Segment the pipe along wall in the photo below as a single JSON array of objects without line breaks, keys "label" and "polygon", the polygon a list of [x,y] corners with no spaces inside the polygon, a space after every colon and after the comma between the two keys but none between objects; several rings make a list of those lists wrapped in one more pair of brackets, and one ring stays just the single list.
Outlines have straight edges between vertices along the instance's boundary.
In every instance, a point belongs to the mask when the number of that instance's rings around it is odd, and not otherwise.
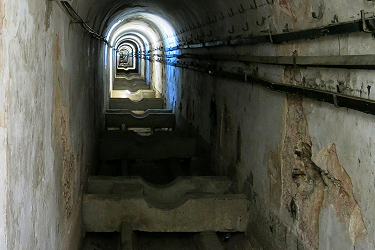
[{"label": "pipe along wall", "polygon": [[[61,3],[54,1],[1,0],[0,4],[1,24],[0,54],[2,66],[0,96],[0,221],[0,249],[76,249],[81,239],[81,203],[87,177],[95,167],[96,144],[99,132],[104,128],[104,115],[111,93],[116,60],[116,48],[122,41],[135,44],[138,50],[139,72],[166,102],[166,107],[176,113],[178,128],[190,130],[200,141],[201,150],[211,168],[206,171],[232,177],[238,193],[245,193],[250,201],[249,213],[251,217],[248,231],[251,239],[268,249],[375,249],[374,186],[373,93],[374,63],[364,64],[358,56],[372,56],[375,50],[372,33],[373,1],[330,1],[258,0],[247,2],[239,1],[202,1],[176,2],[171,0],[135,1],[106,0],[102,2],[74,0],[68,2],[79,15],[99,36],[100,41],[68,17]],[[313,61],[320,57],[335,58],[335,63]],[[248,60],[267,57],[273,59],[267,63],[261,60]],[[273,63],[288,57],[288,63]]]}]

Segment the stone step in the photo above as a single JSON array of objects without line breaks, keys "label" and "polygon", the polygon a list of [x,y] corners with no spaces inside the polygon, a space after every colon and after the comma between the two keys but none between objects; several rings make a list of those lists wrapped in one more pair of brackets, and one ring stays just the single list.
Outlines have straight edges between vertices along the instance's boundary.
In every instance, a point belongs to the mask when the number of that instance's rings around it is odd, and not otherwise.
[{"label": "stone step", "polygon": [[127,194],[135,192],[151,199],[158,200],[160,202],[167,202],[172,203],[189,194],[195,193],[204,194],[223,194],[230,193],[232,182],[228,177],[212,176],[180,176],[170,183],[165,185],[153,185],[147,182],[140,177],[136,176],[133,177],[125,176],[112,177],[108,176],[90,176],[88,182],[88,187],[87,194]]},{"label": "stone step", "polygon": [[136,85],[122,84],[118,83],[113,85],[113,90],[118,91],[116,90],[124,91],[122,90],[127,90],[131,92],[136,92],[140,90],[149,90],[150,88],[149,86],[145,85]]},{"label": "stone step", "polygon": [[189,159],[174,158],[162,159],[139,159],[129,160],[125,159],[113,160],[100,160],[95,175],[104,176],[139,176],[149,183],[152,183],[158,185],[166,184],[170,183],[180,176],[189,176],[198,175],[202,167],[202,160],[198,157],[194,157]]},{"label": "stone step", "polygon": [[158,141],[159,140],[178,137],[179,138],[191,138],[185,133],[184,133],[173,131],[155,131],[153,134],[146,136],[141,135],[133,131],[129,130],[117,130],[112,131],[103,131],[101,134],[101,139],[104,140],[122,140],[135,141],[141,143],[148,144],[152,144]]},{"label": "stone step", "polygon": [[124,220],[131,223],[133,230],[149,232],[202,232],[206,231],[221,232],[245,232],[249,219],[249,215],[247,211],[248,201],[244,195],[240,194],[212,195],[214,194],[189,194],[185,196],[184,202],[178,201],[177,204],[168,204],[169,208],[164,204],[149,203],[144,196],[136,194],[85,194],[83,200],[83,223],[87,232],[117,232],[121,231],[121,225]]},{"label": "stone step", "polygon": [[148,98],[142,99],[138,101],[132,101],[131,99],[127,98],[111,98],[109,102],[109,109],[122,109],[137,110],[158,109],[163,109],[164,107],[164,100],[160,98]]},{"label": "stone step", "polygon": [[140,115],[144,116],[150,114],[155,114],[161,113],[159,114],[168,113],[172,113],[172,110],[168,109],[149,109],[142,111],[136,111],[128,109],[109,109],[105,111],[107,112],[105,113],[118,114],[131,114],[135,116],[139,116]]},{"label": "stone step", "polygon": [[112,90],[111,93],[111,98],[128,98],[132,100],[133,101],[139,101],[145,98],[154,98],[156,97],[155,92],[154,90],[139,90],[136,92],[131,92],[127,90]]},{"label": "stone step", "polygon": [[136,73],[130,73],[132,74],[123,75],[119,75],[115,77],[115,81],[118,80],[125,80],[129,81],[136,80],[145,80],[143,79],[145,78],[140,75]]},{"label": "stone step", "polygon": [[148,138],[138,138],[138,140],[133,140],[134,137],[128,137],[130,138],[100,139],[99,158],[102,160],[113,160],[125,158],[126,159],[165,159],[173,157],[180,158],[193,158],[196,154],[196,141],[194,138],[184,137]]},{"label": "stone step", "polygon": [[153,113],[149,114],[142,114],[138,115],[130,114],[106,114],[105,116],[106,124],[107,128],[114,127],[121,127],[122,123],[128,128],[174,128],[176,122],[175,115],[170,113]]},{"label": "stone step", "polygon": [[149,90],[150,88],[150,86],[146,84],[145,80],[141,79],[136,79],[128,80],[120,78],[115,78],[115,79],[112,86],[113,90],[128,90],[132,92],[135,92],[139,90]]}]

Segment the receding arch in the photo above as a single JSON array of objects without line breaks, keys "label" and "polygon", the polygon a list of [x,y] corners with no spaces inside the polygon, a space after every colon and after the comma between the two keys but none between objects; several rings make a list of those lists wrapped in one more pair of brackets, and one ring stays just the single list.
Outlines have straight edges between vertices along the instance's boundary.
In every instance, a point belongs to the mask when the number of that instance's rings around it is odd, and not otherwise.
[{"label": "receding arch", "polygon": [[[105,57],[106,63],[104,64],[109,64],[109,95],[111,97],[114,78],[116,77],[116,71],[114,67],[116,59],[114,50],[118,49],[120,44],[127,42],[131,42],[135,44],[137,48],[138,64],[139,70],[138,72],[152,88],[158,91],[160,96],[163,91],[163,85],[165,81],[165,65],[158,61],[165,59],[165,52],[168,48],[175,47],[178,42],[176,38],[176,33],[172,26],[165,20],[161,17],[155,14],[146,12],[140,8],[132,8],[122,12],[118,12],[116,16],[112,18],[105,30],[105,36],[109,42],[110,48],[107,53],[108,57]],[[158,58],[156,61],[154,58]],[[134,67],[130,69],[136,69]]]}]

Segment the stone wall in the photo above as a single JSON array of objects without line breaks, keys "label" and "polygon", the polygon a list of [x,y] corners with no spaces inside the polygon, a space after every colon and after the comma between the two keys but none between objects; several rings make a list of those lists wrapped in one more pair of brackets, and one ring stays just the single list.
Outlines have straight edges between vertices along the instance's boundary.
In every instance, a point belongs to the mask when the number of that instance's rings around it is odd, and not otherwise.
[{"label": "stone wall", "polygon": [[205,150],[200,150],[209,156],[213,172],[220,175],[230,175],[235,181],[237,191],[247,194],[251,203],[249,210],[252,219],[248,230],[265,249],[354,249],[374,249],[374,223],[373,208],[375,204],[373,189],[375,173],[373,169],[372,136],[374,129],[374,117],[360,112],[292,95],[275,92],[251,83],[236,82],[181,68],[167,67],[167,97],[177,95],[167,103],[177,114],[180,127],[190,127],[192,132],[198,135]]},{"label": "stone wall", "polygon": [[93,155],[95,130],[94,109],[94,73],[92,60],[94,44],[91,37],[69,19],[57,2],[53,1],[6,0],[0,3],[1,14],[1,82],[0,98],[1,118],[1,149],[0,177],[1,199],[0,218],[2,222],[0,228],[0,249],[77,249],[81,237],[81,204],[83,189],[89,168],[93,165]]},{"label": "stone wall", "polygon": [[[168,66],[166,70],[166,84],[165,93],[168,105],[177,114],[179,127],[188,128],[200,138],[201,152],[208,157],[212,167],[208,172],[231,176],[236,184],[236,190],[247,194],[251,203],[249,210],[252,220],[249,226],[249,231],[265,249],[375,249],[374,214],[375,200],[373,191],[375,180],[373,148],[374,116],[349,109],[289,94],[274,92],[252,82],[238,82],[197,71]],[[373,36],[362,31],[350,34],[326,36],[310,40],[298,40],[279,44],[265,43],[253,45],[184,48],[179,53],[190,54],[188,58],[179,58],[184,66],[209,65],[217,71],[248,74],[276,83],[298,86],[373,100],[372,90],[374,71],[370,68],[363,68],[292,66],[230,61],[224,58],[232,56],[336,56],[369,55],[374,54]],[[364,9],[367,17],[373,16],[374,3],[370,1],[355,2],[335,1],[306,1],[286,0],[264,1],[257,0],[248,2],[235,1],[216,4],[209,12],[208,17],[195,10],[199,21],[203,20],[203,27],[189,31],[181,24],[185,31],[178,36],[182,45],[200,43],[193,39],[198,35],[205,36],[202,40],[206,42],[271,34],[280,34],[358,20],[362,17],[359,10]],[[191,59],[192,55],[220,56],[220,60]],[[191,24],[197,21],[192,19]]]}]

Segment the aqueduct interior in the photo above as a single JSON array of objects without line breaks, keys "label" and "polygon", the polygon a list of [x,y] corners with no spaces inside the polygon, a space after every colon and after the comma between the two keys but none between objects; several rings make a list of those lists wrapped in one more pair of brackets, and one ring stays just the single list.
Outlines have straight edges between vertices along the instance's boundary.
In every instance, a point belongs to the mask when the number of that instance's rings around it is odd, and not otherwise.
[{"label": "aqueduct interior", "polygon": [[[309,249],[375,249],[375,174],[374,133],[375,95],[373,90],[375,57],[375,7],[373,1],[325,0],[232,0],[181,1],[173,0],[72,0],[66,1],[0,0],[0,70],[0,249],[83,249],[89,233],[116,232],[122,249],[131,249],[133,231],[137,234],[141,250],[146,238],[155,240],[155,247],[162,234],[151,236],[144,233],[178,232],[193,233],[198,245],[190,246],[188,238],[168,239],[165,244],[181,244],[190,249]],[[148,102],[149,108],[139,108],[143,101]],[[136,101],[127,103],[125,109],[124,99]]]}]

